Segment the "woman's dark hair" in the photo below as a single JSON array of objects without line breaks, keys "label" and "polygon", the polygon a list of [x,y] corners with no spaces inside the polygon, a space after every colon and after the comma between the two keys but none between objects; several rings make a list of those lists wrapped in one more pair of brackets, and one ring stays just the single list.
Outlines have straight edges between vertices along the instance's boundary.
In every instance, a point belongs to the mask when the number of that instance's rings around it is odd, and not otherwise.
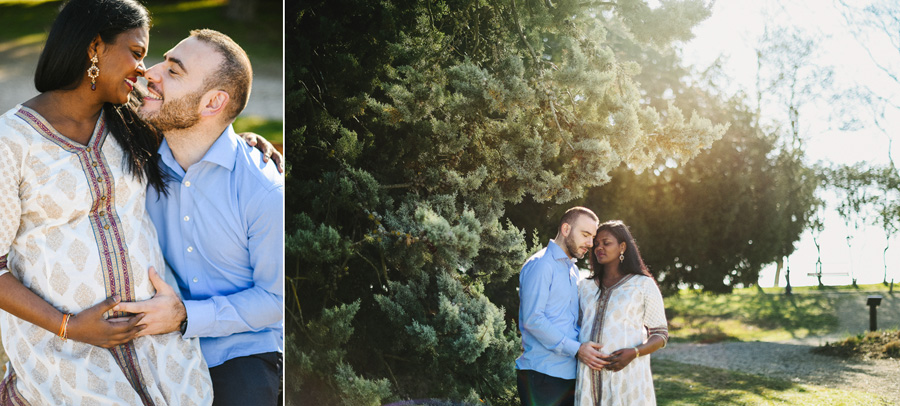
[{"label": "woman's dark hair", "polygon": [[[121,33],[135,28],[149,27],[150,19],[148,10],[135,0],[70,0],[64,5],[52,26],[39,59],[34,79],[36,89],[41,93],[54,90],[72,90],[80,85],[90,64],[87,51],[90,44],[98,35],[105,43],[114,44]],[[125,161],[128,171],[133,175],[140,178],[146,177],[148,183],[165,194],[165,181],[158,166],[158,149],[161,138],[159,132],[144,122],[137,114],[138,100],[133,94],[126,105],[104,103],[103,110],[106,124],[112,135],[123,148]]]},{"label": "woman's dark hair", "polygon": [[[625,242],[626,248],[624,255],[624,259],[619,266],[619,270],[623,275],[630,274],[644,275],[653,278],[643,260],[636,243],[627,226],[621,220],[611,220],[600,225],[597,231],[597,237],[603,231],[607,231],[620,243]],[[589,256],[589,261],[591,273],[590,279],[602,278],[604,271],[604,266],[599,263],[592,249]]]}]

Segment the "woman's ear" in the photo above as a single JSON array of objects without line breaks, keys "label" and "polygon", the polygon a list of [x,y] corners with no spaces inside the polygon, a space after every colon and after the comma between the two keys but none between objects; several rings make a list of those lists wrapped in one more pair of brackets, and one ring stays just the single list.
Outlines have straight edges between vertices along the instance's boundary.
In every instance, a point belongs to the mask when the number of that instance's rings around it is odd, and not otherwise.
[{"label": "woman's ear", "polygon": [[100,57],[99,54],[105,50],[105,44],[102,40],[99,34],[90,42],[88,49],[88,61],[95,56]]}]

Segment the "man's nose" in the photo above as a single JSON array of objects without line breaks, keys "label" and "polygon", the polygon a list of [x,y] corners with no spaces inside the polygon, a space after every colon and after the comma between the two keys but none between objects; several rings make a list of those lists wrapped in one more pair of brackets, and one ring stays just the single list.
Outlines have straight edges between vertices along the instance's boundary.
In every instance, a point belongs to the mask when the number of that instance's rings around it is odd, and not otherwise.
[{"label": "man's nose", "polygon": [[159,81],[159,77],[158,73],[160,64],[157,64],[145,70],[143,74],[145,78],[149,81],[151,81],[155,82]]}]

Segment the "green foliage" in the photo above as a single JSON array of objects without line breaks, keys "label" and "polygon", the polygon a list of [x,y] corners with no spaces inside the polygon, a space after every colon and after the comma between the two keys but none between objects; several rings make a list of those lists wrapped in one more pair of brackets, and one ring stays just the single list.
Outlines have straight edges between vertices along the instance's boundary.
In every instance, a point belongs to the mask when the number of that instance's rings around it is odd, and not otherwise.
[{"label": "green foliage", "polygon": [[[286,341],[287,347],[287,357],[292,360],[288,364],[288,386],[314,388],[304,395],[304,402],[311,404],[331,404],[349,406],[366,405],[377,406],[391,394],[389,382],[385,379],[367,379],[358,375],[344,360],[354,331],[351,322],[360,307],[359,301],[330,308],[324,309],[320,318],[308,322],[300,332],[306,335],[305,347],[298,346],[296,336],[289,335]],[[321,365],[332,365],[333,369],[322,370]],[[328,397],[321,397],[325,394],[332,394]]]},{"label": "green foliage", "polygon": [[859,334],[834,343],[828,343],[815,349],[814,352],[844,358],[880,359],[887,358],[900,358],[900,330],[880,330]]},{"label": "green foliage", "polygon": [[[301,404],[343,404],[369,396],[381,402],[427,397],[498,405],[515,403],[513,361],[521,350],[513,317],[518,306],[516,272],[537,243],[526,244],[525,226],[507,213],[510,206],[528,198],[545,209],[569,202],[609,180],[609,173],[625,161],[637,169],[661,160],[687,161],[724,134],[725,128],[686,108],[647,105],[635,78],[642,66],[620,55],[619,44],[650,43],[660,46],[689,36],[691,26],[710,14],[703,1],[672,1],[654,9],[636,0],[607,5],[573,1],[454,1],[450,2],[341,0],[308,2],[288,6],[286,101],[288,211],[286,233],[289,292],[295,292],[287,307],[292,353],[312,367],[299,372],[308,376],[288,384],[288,396]],[[353,328],[347,345],[330,359],[309,330],[316,328],[345,332],[328,326],[347,319]],[[340,309],[347,303],[359,303],[358,311],[341,310],[342,318],[325,320],[326,309]]]},{"label": "green foliage", "polygon": [[[742,96],[726,97],[717,84],[728,80],[717,64],[702,72],[692,72],[681,66],[676,50],[630,42],[623,37],[612,37],[625,57],[634,61],[643,68],[636,78],[651,106],[671,112],[679,108],[713,120],[730,124],[724,137],[686,163],[660,158],[643,165],[627,162],[611,173],[612,182],[591,190],[578,203],[596,209],[601,218],[619,218],[631,227],[646,262],[664,290],[670,293],[686,286],[719,293],[728,292],[736,286],[756,284],[761,268],[791,253],[805,230],[815,225],[814,214],[822,204],[815,194],[822,181],[817,169],[806,164],[803,152],[792,140],[794,135],[777,130],[766,132],[758,126],[759,115]],[[527,199],[508,212],[519,224],[547,230],[560,213],[560,208],[544,208],[536,201]]]},{"label": "green foliage", "polygon": [[686,164],[660,160],[644,173],[634,173],[624,166],[614,172],[612,182],[589,192],[584,204],[601,208],[601,217],[622,219],[631,227],[646,262],[664,290],[672,292],[684,286],[696,287],[713,292],[729,292],[735,285],[755,285],[762,267],[790,254],[801,235],[810,225],[810,219],[821,203],[815,194],[821,181],[815,170],[805,164],[802,151],[780,143],[777,134],[766,134],[756,127],[756,116],[741,98],[718,102],[713,95],[676,87],[680,102],[696,106],[700,113],[731,124],[724,138]]}]

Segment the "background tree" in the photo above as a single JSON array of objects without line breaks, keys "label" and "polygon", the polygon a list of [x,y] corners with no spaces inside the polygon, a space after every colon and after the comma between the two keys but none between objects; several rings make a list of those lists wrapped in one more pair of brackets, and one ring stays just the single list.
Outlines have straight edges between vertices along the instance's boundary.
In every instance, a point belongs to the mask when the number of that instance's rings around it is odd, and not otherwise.
[{"label": "background tree", "polygon": [[528,245],[522,227],[505,216],[506,208],[527,198],[547,207],[567,203],[609,180],[609,172],[626,162],[634,169],[647,168],[661,159],[684,162],[722,136],[725,129],[694,113],[688,118],[671,104],[662,109],[648,106],[635,79],[640,65],[620,57],[612,36],[657,46],[690,37],[690,28],[709,14],[707,4],[697,0],[671,1],[653,9],[642,1],[597,2],[481,1],[371,3],[369,1],[311,1],[288,9],[286,93],[288,184],[292,191],[288,199],[288,356],[292,379],[286,383],[289,402],[300,404],[378,405],[391,400],[427,397],[508,404],[514,399],[513,359],[521,352],[516,326],[490,296],[514,277],[525,258],[542,241]]},{"label": "background tree", "polygon": [[[605,218],[620,218],[630,225],[641,247],[642,254],[664,290],[670,293],[685,286],[721,293],[730,292],[733,287],[755,285],[763,266],[779,261],[787,251],[788,255],[809,224],[809,218],[820,202],[814,195],[819,183],[814,169],[804,164],[802,155],[787,149],[778,134],[767,134],[756,126],[756,113],[740,95],[721,101],[714,82],[716,76],[712,70],[703,81],[681,81],[683,87],[677,92],[679,102],[703,107],[700,113],[731,124],[725,136],[688,163],[680,165],[662,159],[650,170],[636,174],[623,167],[613,174],[613,182],[589,192],[584,204],[601,209]],[[791,204],[783,203],[789,198],[795,201]]]},{"label": "background tree", "polygon": [[[855,234],[873,218],[873,208],[878,198],[876,175],[877,169],[871,168],[863,163],[836,166],[827,170],[826,175],[828,186],[836,192],[838,197],[837,212],[843,220],[847,229],[847,238],[848,251],[852,249],[852,240]],[[856,285],[856,277],[853,271],[851,251],[851,260],[849,272],[854,285]]]},{"label": "background tree", "polygon": [[[783,217],[781,223],[786,229],[773,231],[794,235],[803,231],[808,224],[807,217],[797,218],[795,212],[816,203],[797,198],[803,195],[804,182],[794,182],[804,176],[797,172],[802,170],[802,158],[804,154],[804,136],[800,118],[807,105],[817,106],[830,105],[838,98],[832,86],[833,67],[818,63],[820,48],[819,42],[806,33],[794,27],[767,25],[757,48],[757,115],[769,114],[789,124],[789,131],[783,139],[782,157],[784,168],[788,172],[784,180],[784,192],[776,205]],[[774,283],[778,287],[784,259],[794,251],[794,244],[785,244],[778,247],[779,256]],[[786,293],[790,294],[789,273],[786,277]],[[763,104],[773,111],[763,112]],[[797,204],[802,208],[789,207]]]},{"label": "background tree", "polygon": [[[616,48],[621,59],[632,60],[643,68],[634,79],[641,83],[642,97],[652,106],[660,108],[674,102],[681,109],[694,111],[717,122],[729,122],[730,126],[725,136],[686,164],[660,158],[647,170],[637,173],[623,165],[611,174],[612,182],[588,192],[580,204],[595,208],[602,218],[620,218],[630,225],[641,246],[642,253],[665,291],[670,293],[685,285],[723,294],[735,286],[755,284],[762,268],[789,255],[805,230],[813,225],[810,220],[823,203],[815,194],[822,181],[816,169],[806,163],[802,149],[792,146],[794,137],[799,138],[797,126],[760,125],[760,113],[740,92],[730,97],[723,88],[730,80],[718,62],[701,72],[693,72],[681,64],[676,48],[653,46],[618,37]],[[514,223],[528,229],[543,230],[538,240],[551,239],[552,224],[564,208],[543,206],[532,200],[526,200],[506,211]]]},{"label": "background tree", "polygon": [[229,20],[240,21],[253,21],[255,17],[258,6],[259,0],[229,0],[226,10],[226,16]]}]

